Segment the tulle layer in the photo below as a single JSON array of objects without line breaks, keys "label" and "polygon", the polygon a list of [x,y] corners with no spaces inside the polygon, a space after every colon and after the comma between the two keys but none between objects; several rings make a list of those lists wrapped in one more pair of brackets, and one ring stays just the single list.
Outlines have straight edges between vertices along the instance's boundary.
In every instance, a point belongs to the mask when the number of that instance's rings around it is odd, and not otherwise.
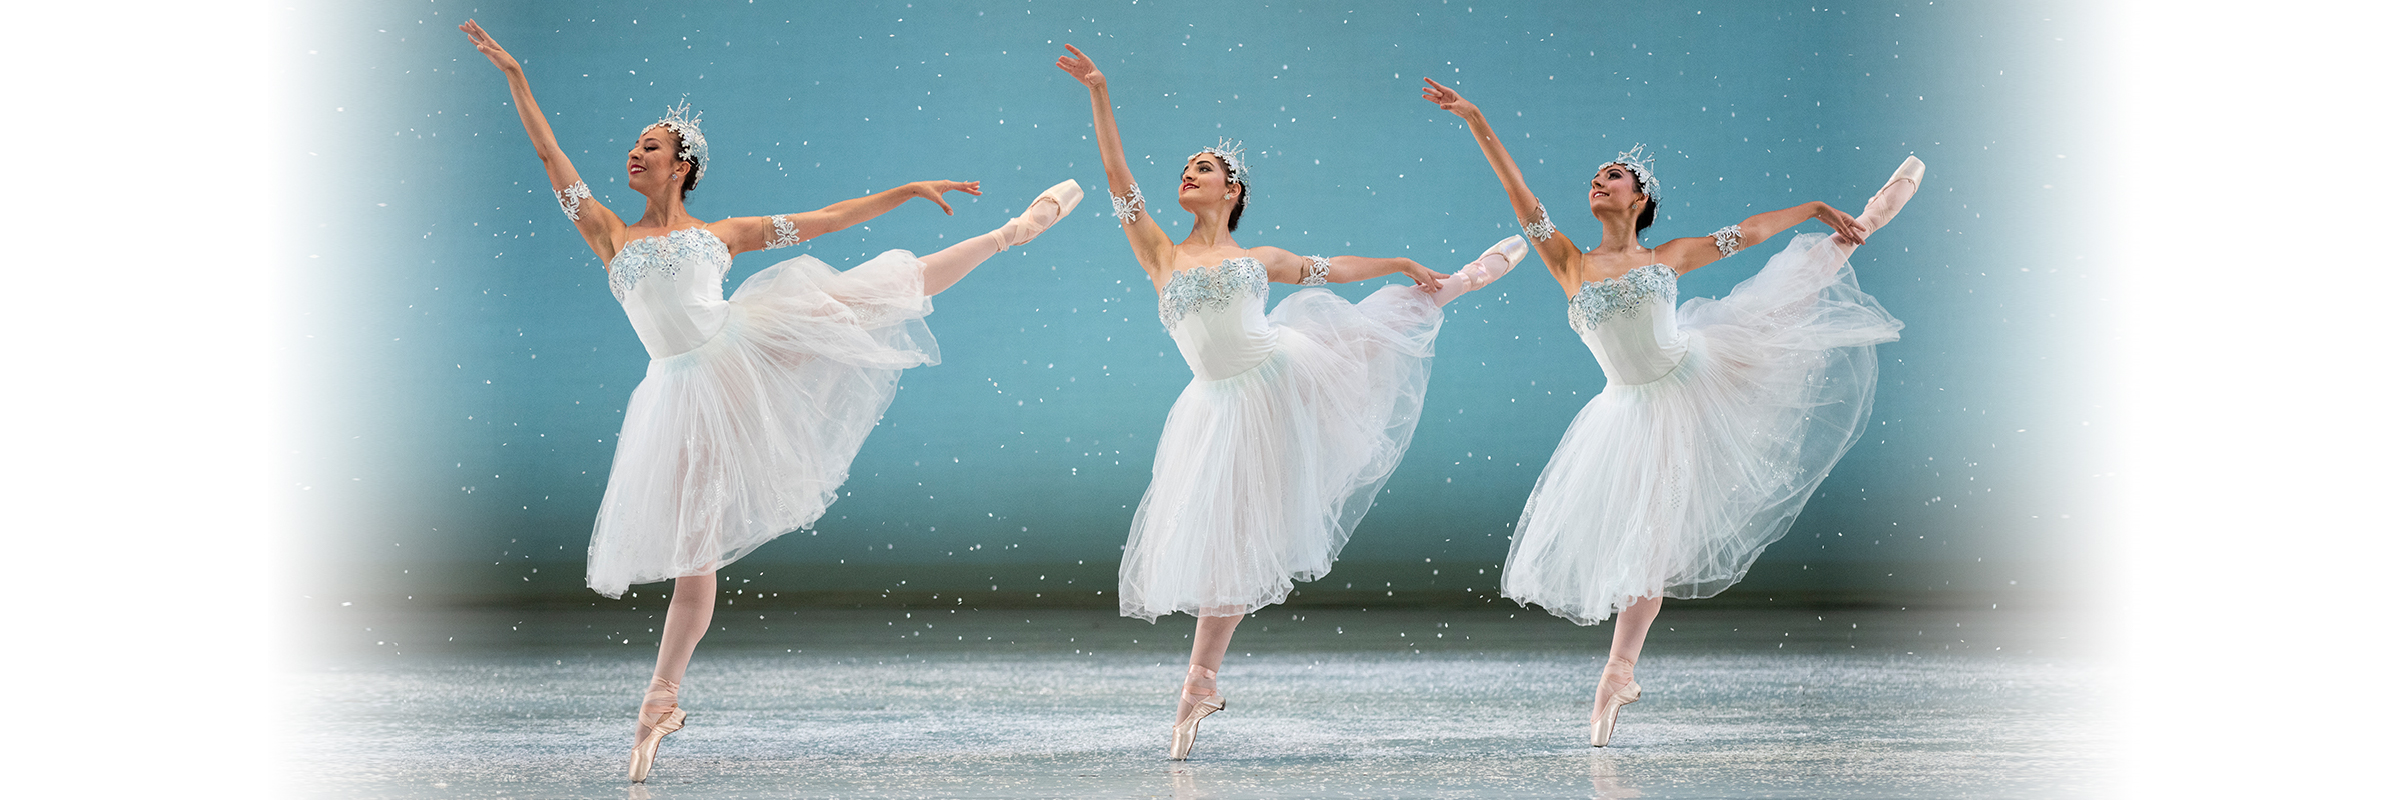
[{"label": "tulle layer", "polygon": [[620,596],[630,585],[711,572],[784,533],[810,525],[826,511],[864,439],[893,399],[900,369],[939,361],[935,342],[922,320],[932,309],[923,292],[923,264],[907,251],[891,250],[851,270],[838,271],[806,255],[765,269],[745,281],[730,299],[727,323],[716,336],[689,352],[653,360],[630,400],[590,545],[587,584],[607,597]]},{"label": "tulle layer", "polygon": [[1324,575],[1406,450],[1422,408],[1441,311],[1426,295],[1409,287],[1391,286],[1354,305],[1323,289],[1297,292],[1278,304],[1268,320],[1279,332],[1275,351],[1255,369],[1221,380],[1192,382],[1169,412],[1154,463],[1152,481],[1137,511],[1120,569],[1120,613],[1149,620],[1175,612],[1214,616],[1245,614],[1283,600],[1295,583]]},{"label": "tulle layer", "polygon": [[1542,474],[1516,527],[1502,579],[1504,596],[1586,625],[1599,623],[1640,597],[1710,597],[1739,581],[1764,549],[1786,532],[1812,492],[1861,434],[1870,409],[1877,369],[1873,344],[1896,340],[1902,324],[1857,286],[1843,247],[1821,235],[1801,236],[1722,300],[1692,299],[1677,310],[1678,324],[1692,345],[1681,364],[1664,378],[1640,385],[1610,384],[1577,415]]}]

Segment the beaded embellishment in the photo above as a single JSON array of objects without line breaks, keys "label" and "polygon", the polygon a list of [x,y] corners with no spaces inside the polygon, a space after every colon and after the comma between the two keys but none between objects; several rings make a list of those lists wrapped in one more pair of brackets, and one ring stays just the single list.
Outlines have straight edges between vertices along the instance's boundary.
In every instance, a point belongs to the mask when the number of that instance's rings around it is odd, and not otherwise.
[{"label": "beaded embellishment", "polygon": [[1304,278],[1299,284],[1303,286],[1321,286],[1326,285],[1330,270],[1329,260],[1321,256],[1308,256],[1309,265]]},{"label": "beaded embellishment", "polygon": [[579,180],[563,189],[555,190],[554,194],[567,217],[572,221],[579,221],[581,200],[594,197],[586,182]]},{"label": "beaded embellishment", "polygon": [[1579,333],[1585,332],[1612,318],[1630,313],[1651,297],[1663,297],[1671,305],[1676,297],[1676,277],[1673,269],[1663,264],[1653,264],[1634,269],[1621,277],[1587,282],[1569,302],[1569,326]]},{"label": "beaded embellishment", "polygon": [[1170,328],[1189,314],[1202,309],[1222,311],[1230,307],[1236,298],[1245,295],[1264,295],[1267,290],[1267,272],[1262,263],[1253,258],[1244,257],[1225,260],[1215,267],[1205,267],[1181,271],[1174,274],[1160,294],[1160,315],[1162,324]]},{"label": "beaded embellishment", "polygon": [[767,218],[774,228],[775,235],[765,243],[765,249],[773,249],[800,244],[803,240],[799,237],[795,224],[784,215],[774,215]]},{"label": "beaded embellishment", "polygon": [[1722,257],[1729,257],[1742,248],[1741,228],[1737,225],[1728,225],[1711,234],[1715,244]]},{"label": "beaded embellishment", "polygon": [[1545,207],[1537,202],[1538,219],[1533,222],[1522,224],[1523,231],[1528,238],[1537,241],[1544,241],[1558,233]]},{"label": "beaded embellishment", "polygon": [[608,264],[611,292],[620,302],[645,277],[655,273],[671,280],[689,265],[714,267],[721,280],[730,266],[730,254],[722,241],[704,228],[686,228],[661,236],[647,237],[628,243]]},{"label": "beaded embellishment", "polygon": [[1145,199],[1137,183],[1131,186],[1123,196],[1111,194],[1110,198],[1113,214],[1121,224],[1129,224],[1137,218],[1144,208]]}]

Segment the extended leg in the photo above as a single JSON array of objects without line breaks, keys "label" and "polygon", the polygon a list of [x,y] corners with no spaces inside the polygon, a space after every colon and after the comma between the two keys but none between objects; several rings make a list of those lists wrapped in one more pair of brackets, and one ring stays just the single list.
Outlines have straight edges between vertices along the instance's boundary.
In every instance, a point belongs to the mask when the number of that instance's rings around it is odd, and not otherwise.
[{"label": "extended leg", "polygon": [[1490,247],[1474,261],[1452,273],[1451,277],[1443,281],[1441,288],[1433,295],[1437,304],[1444,304],[1466,293],[1489,285],[1504,275],[1529,253],[1529,247],[1522,236],[1513,236]]},{"label": "extended leg", "polygon": [[1061,219],[1079,202],[1082,193],[1079,185],[1071,180],[1051,187],[1031,202],[1024,213],[990,232],[966,239],[955,245],[921,259],[926,267],[924,290],[927,296],[935,295],[955,284],[986,259],[1010,247],[1028,242]]},{"label": "extended leg", "polygon": [[[1909,156],[1895,172],[1884,187],[1870,200],[1856,218],[1870,235],[1890,222],[1918,190],[1926,166],[1914,156]],[[1855,250],[1857,245],[1836,243],[1845,257]]]}]

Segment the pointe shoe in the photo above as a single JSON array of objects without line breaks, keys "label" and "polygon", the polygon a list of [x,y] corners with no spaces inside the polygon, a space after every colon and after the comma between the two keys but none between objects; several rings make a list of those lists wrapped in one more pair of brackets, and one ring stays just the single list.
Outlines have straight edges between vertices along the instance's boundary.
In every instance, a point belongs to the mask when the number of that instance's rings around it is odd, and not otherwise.
[{"label": "pointe shoe", "polygon": [[[1064,219],[1082,199],[1083,191],[1075,180],[1067,180],[1050,187],[1029,203],[1024,213],[1002,225],[993,232],[1000,241],[1000,250],[1004,251],[1010,247],[1020,245],[1030,241],[1060,220]],[[1037,209],[1044,200],[1051,202],[1055,208],[1055,213]]]},{"label": "pointe shoe", "polygon": [[[1224,699],[1220,693],[1196,694],[1187,691],[1182,694],[1183,701],[1189,704],[1190,716],[1186,717],[1180,714],[1173,727],[1169,756],[1170,760],[1187,760],[1195,741],[1200,721],[1209,715],[1222,710],[1227,706]],[[1190,670],[1208,680],[1213,689],[1216,672],[1193,664]]]},{"label": "pointe shoe", "polygon": [[1630,682],[1616,693],[1602,701],[1591,723],[1590,742],[1592,747],[1605,747],[1612,737],[1614,727],[1618,713],[1621,708],[1638,700],[1641,694],[1639,684]]},{"label": "pointe shoe", "polygon": [[641,732],[632,751],[628,775],[630,781],[637,783],[645,781],[654,762],[657,750],[664,736],[683,727],[686,715],[681,708],[671,707],[655,721],[645,721],[641,723]]},{"label": "pointe shoe", "polygon": [[1856,218],[1870,234],[1887,224],[1913,196],[1920,184],[1926,167],[1916,156],[1909,156]]},{"label": "pointe shoe", "polygon": [[[1488,286],[1506,274],[1525,258],[1530,248],[1523,236],[1517,235],[1503,240],[1486,249],[1473,261],[1453,274],[1450,279],[1444,281],[1434,296],[1437,303],[1445,303],[1464,293]],[[1497,268],[1487,267],[1485,257],[1498,254],[1504,260]]]}]

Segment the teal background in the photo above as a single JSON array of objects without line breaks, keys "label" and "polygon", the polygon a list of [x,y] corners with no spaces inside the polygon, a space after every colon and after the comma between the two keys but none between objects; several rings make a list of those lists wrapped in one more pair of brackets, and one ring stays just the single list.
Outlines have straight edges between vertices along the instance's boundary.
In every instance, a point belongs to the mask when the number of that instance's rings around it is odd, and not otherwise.
[{"label": "teal background", "polygon": [[[625,217],[640,213],[620,166],[634,135],[684,95],[701,110],[715,158],[689,205],[702,218],[801,211],[919,178],[983,180],[984,198],[956,198],[956,218],[917,202],[855,229],[735,262],[731,283],[798,251],[844,267],[890,247],[927,253],[1000,224],[1049,183],[1075,177],[1089,192],[1075,219],[995,259],[934,302],[944,363],[913,370],[826,519],[754,552],[727,573],[786,590],[1013,590],[1064,583],[1105,593],[1169,403],[1189,379],[1106,207],[1085,92],[1051,63],[1074,42],[1107,72],[1137,180],[1170,182],[1184,156],[1223,135],[1247,142],[1257,186],[1237,240],[1309,253],[1409,256],[1446,272],[1514,229],[1502,192],[1457,119],[1415,96],[1421,75],[1452,83],[1485,110],[1566,234],[1593,245],[1599,229],[1575,201],[1592,168],[1639,140],[1658,154],[1664,214],[1646,241],[1704,233],[1758,211],[1819,199],[1855,211],[1909,153],[1930,164],[1924,192],[1855,259],[1862,285],[1909,325],[1880,355],[1883,369],[1871,428],[1743,589],[1895,597],[2073,588],[2100,547],[2114,473],[2094,441],[2110,414],[2089,386],[2107,333],[2085,221],[2106,205],[2090,178],[2088,21],[2066,4],[1444,3],[965,3],[477,5],[391,2],[303,9],[292,64],[301,263],[287,297],[288,360],[298,377],[290,480],[308,592],[463,598],[581,598],[582,556],[624,404],[646,361],[591,254],[557,210],[497,73],[453,27],[473,15],[523,62],[543,109],[600,200]],[[1597,365],[1564,323],[1564,295],[1535,268],[1451,305],[1416,442],[1323,588],[1392,584],[1394,603],[1490,589],[1523,498],[1570,418],[1603,384]],[[1784,244],[1781,238],[1683,278],[1683,296],[1720,296]],[[1160,209],[1178,239],[1189,216]],[[1356,300],[1382,282],[1335,287]]]}]

